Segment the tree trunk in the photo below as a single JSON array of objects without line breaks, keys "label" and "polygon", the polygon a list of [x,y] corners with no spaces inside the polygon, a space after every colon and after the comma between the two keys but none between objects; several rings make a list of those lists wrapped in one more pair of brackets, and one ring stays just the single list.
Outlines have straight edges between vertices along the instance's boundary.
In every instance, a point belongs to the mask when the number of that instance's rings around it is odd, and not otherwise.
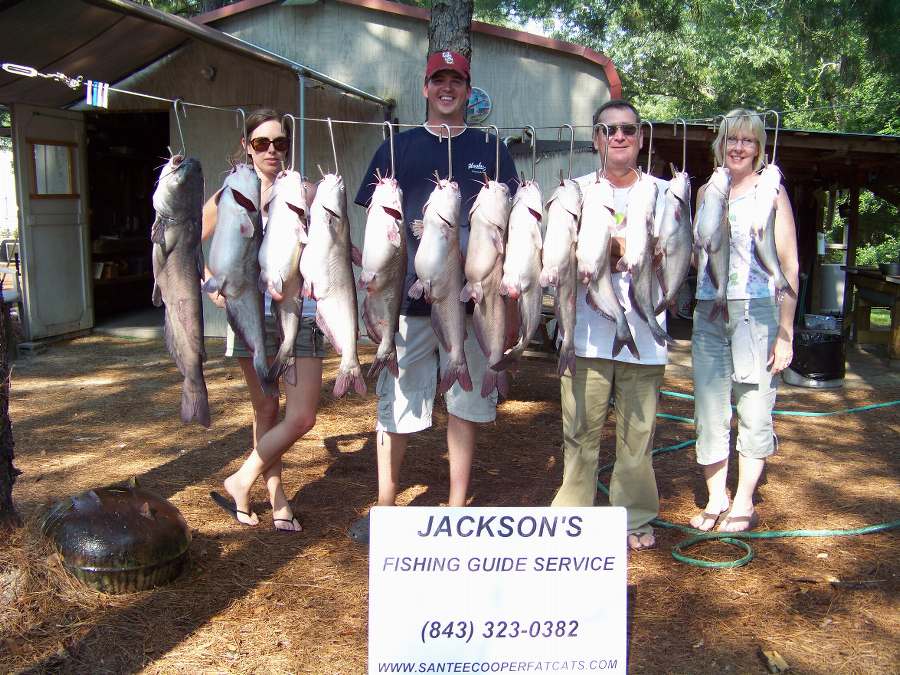
[{"label": "tree trunk", "polygon": [[14,454],[13,449],[14,444],[9,412],[10,338],[12,330],[9,304],[0,302],[0,528],[20,525],[21,523],[12,501],[12,490],[16,476],[20,473],[13,465]]},{"label": "tree trunk", "polygon": [[474,5],[474,0],[432,0],[431,18],[429,28],[429,45],[428,54],[448,50],[458,52],[471,61],[471,27]]}]

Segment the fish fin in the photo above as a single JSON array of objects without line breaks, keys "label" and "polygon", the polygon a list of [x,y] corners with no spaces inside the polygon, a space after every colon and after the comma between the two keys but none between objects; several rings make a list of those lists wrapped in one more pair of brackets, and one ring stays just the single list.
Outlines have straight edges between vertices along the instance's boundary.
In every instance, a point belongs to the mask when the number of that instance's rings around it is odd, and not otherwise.
[{"label": "fish fin", "polygon": [[432,311],[431,316],[431,323],[436,336],[444,350],[449,352],[450,350],[449,344],[443,330],[443,328],[436,313]]},{"label": "fish fin", "polygon": [[342,355],[342,349],[338,341],[335,339],[333,334],[327,323],[321,313],[317,310],[315,319],[317,325],[324,334],[338,355]]},{"label": "fish fin", "polygon": [[298,223],[295,229],[295,233],[299,242],[303,244],[307,244],[309,240],[308,233],[307,229],[302,222]]},{"label": "fish fin", "polygon": [[628,265],[625,261],[624,257],[618,260],[616,264],[616,271],[621,272],[629,271]]},{"label": "fish fin", "polygon": [[421,239],[424,231],[424,225],[423,220],[419,219],[412,221],[410,226],[413,234],[417,239]]},{"label": "fish fin", "polygon": [[410,288],[408,292],[408,297],[414,299],[418,299],[422,298],[424,290],[424,286],[421,279],[417,279]]},{"label": "fish fin", "polygon": [[248,213],[252,213],[257,211],[257,208],[252,201],[240,192],[232,187],[230,189],[233,197],[238,204],[247,210]]},{"label": "fish fin", "polygon": [[490,354],[490,349],[487,343],[485,332],[485,319],[482,314],[480,305],[477,305],[473,314],[473,325],[476,339],[483,353],[488,358]]},{"label": "fish fin", "polygon": [[399,222],[402,220],[402,213],[397,209],[382,204],[383,211]]},{"label": "fish fin", "polygon": [[344,396],[352,387],[357,394],[361,395],[365,395],[367,391],[366,385],[359,366],[355,366],[347,372],[339,373],[336,379],[333,391],[333,395],[337,398]]},{"label": "fish fin", "polygon": [[[668,295],[668,290],[666,280],[665,280],[663,268],[660,266],[655,269],[656,274],[659,284],[661,290],[664,298]],[[656,311],[659,313],[660,309]]]},{"label": "fish fin", "polygon": [[151,226],[151,242],[161,247],[165,256],[165,220],[158,215],[157,215]]},{"label": "fish fin", "polygon": [[500,255],[504,255],[504,244],[502,234],[499,230],[495,229],[491,233],[491,239],[494,246],[497,251]]},{"label": "fish fin", "polygon": [[443,394],[450,389],[455,382],[458,382],[461,388],[467,392],[472,391],[473,387],[466,361],[464,359],[461,363],[454,365],[449,364],[442,376],[438,388],[438,393]]},{"label": "fish fin", "polygon": [[377,323],[371,313],[369,298],[368,295],[364,298],[363,305],[363,312],[362,312],[364,324],[368,335],[371,340],[376,343],[380,343],[383,339],[382,334],[378,327]]},{"label": "fish fin", "polygon": [[387,237],[389,242],[396,248],[400,248],[402,243],[400,226],[403,224],[399,221],[389,226],[387,230]]},{"label": "fish fin", "polygon": [[628,292],[632,308],[634,309],[641,319],[648,322],[648,318],[642,308],[637,301],[637,299],[634,293],[634,286],[630,284]]},{"label": "fish fin", "polygon": [[576,367],[575,354],[574,350],[564,351],[561,350],[559,354],[558,369],[558,375],[563,376],[568,371],[573,377],[576,372]]},{"label": "fish fin", "polygon": [[288,208],[296,214],[300,219],[301,223],[306,221],[306,212],[301,206],[286,202]]},{"label": "fish fin", "polygon": [[158,282],[154,279],[154,283],[151,297],[153,305],[157,307],[162,306],[163,302],[161,293],[161,289],[159,287]]},{"label": "fish fin", "polygon": [[586,295],[586,302],[590,308],[596,311],[605,319],[615,322],[616,318],[602,308],[601,308],[594,295],[589,289]]},{"label": "fish fin", "polygon": [[489,368],[484,372],[481,390],[481,398],[488,398],[494,390],[498,388],[498,379],[499,373],[492,370]]},{"label": "fish fin", "polygon": [[359,248],[352,244],[351,244],[350,248],[351,258],[352,263],[358,267],[362,267],[362,254]]}]

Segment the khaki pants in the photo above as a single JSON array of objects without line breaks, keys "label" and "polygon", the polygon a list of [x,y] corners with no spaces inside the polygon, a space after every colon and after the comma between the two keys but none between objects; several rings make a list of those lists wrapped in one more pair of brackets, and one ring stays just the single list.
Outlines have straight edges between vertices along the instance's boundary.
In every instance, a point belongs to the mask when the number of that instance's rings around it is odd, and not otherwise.
[{"label": "khaki pants", "polygon": [[576,357],[576,376],[561,377],[561,397],[564,444],[564,469],[563,482],[551,506],[592,506],[595,502],[601,433],[607,414],[611,392],[615,394],[616,422],[616,459],[610,483],[610,504],[627,508],[628,531],[649,530],[648,522],[659,514],[659,500],[651,454],[655,425],[659,386],[662,382],[665,366],[632,364],[610,360]]}]

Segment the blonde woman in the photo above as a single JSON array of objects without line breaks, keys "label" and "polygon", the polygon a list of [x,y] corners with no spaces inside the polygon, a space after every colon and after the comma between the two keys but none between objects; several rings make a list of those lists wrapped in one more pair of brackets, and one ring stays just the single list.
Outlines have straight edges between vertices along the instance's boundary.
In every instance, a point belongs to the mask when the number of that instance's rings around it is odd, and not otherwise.
[{"label": "blonde woman", "polygon": [[[775,451],[772,414],[776,396],[775,376],[791,363],[796,298],[786,295],[778,303],[774,282],[757,261],[750,229],[758,179],[764,160],[766,134],[760,114],[740,108],[730,111],[722,122],[712,147],[719,165],[729,169],[731,180],[728,208],[730,239],[726,318],[721,314],[710,320],[715,291],[707,269],[699,274],[693,325],[692,350],[698,463],[702,465],[708,492],[707,506],[689,521],[696,529],[734,532],[752,529],[758,521],[752,498],[767,457]],[[782,187],[776,200],[775,241],[781,269],[793,289],[798,287],[798,266],[795,224],[786,189]],[[726,489],[733,393],[738,417],[738,487],[730,503]],[[699,189],[696,203],[701,205],[707,184]]]}]

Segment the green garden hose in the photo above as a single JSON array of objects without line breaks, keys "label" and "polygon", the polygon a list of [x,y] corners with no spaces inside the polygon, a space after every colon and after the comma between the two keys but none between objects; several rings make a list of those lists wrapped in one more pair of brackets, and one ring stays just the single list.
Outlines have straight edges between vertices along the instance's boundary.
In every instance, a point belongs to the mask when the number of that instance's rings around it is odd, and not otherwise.
[{"label": "green garden hose", "polygon": [[[703,568],[736,568],[747,564],[755,557],[752,547],[744,540],[804,537],[822,537],[851,536],[876,533],[890,530],[900,527],[900,519],[853,529],[837,530],[788,530],[728,532],[729,533],[707,532],[657,518],[651,521],[651,525],[669,529],[676,529],[692,535],[672,548],[672,556],[681,563]],[[737,547],[744,553],[740,558],[730,561],[705,561],[686,555],[684,551],[693,546],[706,541],[716,541]],[[820,417],[859,412],[900,405],[900,400],[886,402],[829,412],[773,411],[773,414],[791,416]],[[695,439],[654,449],[652,456],[677,451],[695,444]],[[694,424],[694,419],[663,413],[657,413],[657,417],[689,424]],[[678,392],[660,390],[660,394],[672,397],[693,400],[694,395]],[[598,468],[598,474],[612,469],[615,463],[610,463]],[[608,496],[608,487],[598,479],[598,488]]]}]

